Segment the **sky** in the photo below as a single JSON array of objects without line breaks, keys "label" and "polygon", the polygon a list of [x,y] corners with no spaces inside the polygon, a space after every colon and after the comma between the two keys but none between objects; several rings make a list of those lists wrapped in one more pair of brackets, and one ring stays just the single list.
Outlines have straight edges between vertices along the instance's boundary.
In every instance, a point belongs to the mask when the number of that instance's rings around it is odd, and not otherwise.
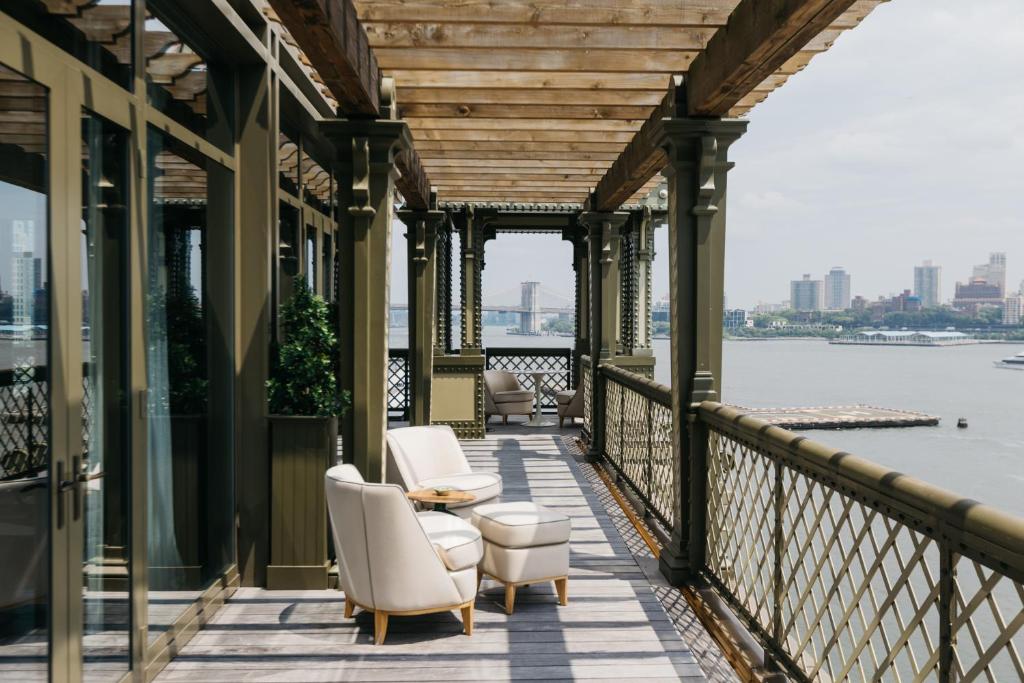
[{"label": "sky", "polygon": [[[893,0],[876,8],[859,27],[842,34],[835,45],[749,113],[749,131],[730,150],[735,166],[729,176],[726,288],[729,306],[751,308],[761,301],[777,303],[789,298],[789,282],[808,272],[818,280],[833,266],[844,266],[852,276],[852,293],[872,299],[913,287],[913,267],[929,258],[942,268],[943,299],[952,298],[955,282],[969,278],[972,265],[987,262],[989,251],[1007,251],[1008,289],[1015,290],[1024,278],[1024,11],[1020,0]],[[507,304],[492,299],[498,284],[536,279],[551,291],[572,293],[571,252],[556,236],[504,235],[489,244],[484,286],[484,300]],[[667,240],[660,230],[653,288],[656,299],[668,292]],[[394,270],[393,301],[405,301],[404,255]],[[404,243],[404,230],[398,227],[395,239]]]}]

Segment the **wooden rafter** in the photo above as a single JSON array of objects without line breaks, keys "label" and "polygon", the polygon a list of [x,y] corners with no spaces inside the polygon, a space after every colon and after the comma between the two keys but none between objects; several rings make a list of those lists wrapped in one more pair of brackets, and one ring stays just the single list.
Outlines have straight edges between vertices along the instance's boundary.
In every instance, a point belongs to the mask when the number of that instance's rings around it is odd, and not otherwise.
[{"label": "wooden rafter", "polygon": [[[520,194],[554,189],[577,194],[573,200],[582,204],[654,113],[662,108],[669,78],[685,74],[724,30],[741,0],[633,0],[353,0],[384,73],[395,78],[400,114],[409,124],[418,149],[442,200],[453,197],[489,199],[496,192],[521,200]],[[731,106],[729,116],[747,112],[829,46],[841,32],[857,25],[882,0],[848,0],[846,11],[831,14],[803,44],[756,79]],[[649,177],[643,172],[616,193],[616,200],[628,201],[650,189]],[[545,180],[571,176],[566,185],[543,187]],[[657,168],[657,159],[646,161]]]}]

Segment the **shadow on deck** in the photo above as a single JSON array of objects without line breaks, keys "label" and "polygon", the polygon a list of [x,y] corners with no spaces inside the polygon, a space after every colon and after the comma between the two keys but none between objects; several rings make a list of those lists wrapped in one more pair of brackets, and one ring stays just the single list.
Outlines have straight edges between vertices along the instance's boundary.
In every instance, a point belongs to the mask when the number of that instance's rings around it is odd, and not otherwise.
[{"label": "shadow on deck", "polygon": [[569,606],[559,607],[551,583],[521,588],[512,617],[503,612],[503,587],[485,579],[476,603],[476,622],[473,637],[463,636],[461,622],[455,613],[393,618],[385,645],[372,645],[373,615],[359,612],[351,621],[342,617],[342,594],[337,591],[269,591],[243,587],[163,671],[157,681],[258,681],[553,680],[622,679],[735,681],[734,674],[678,593],[661,582],[652,556],[590,466],[580,461],[569,436],[579,428],[532,430],[495,424],[484,440],[462,442],[473,469],[502,474],[505,501],[532,500],[568,514],[572,520]]}]

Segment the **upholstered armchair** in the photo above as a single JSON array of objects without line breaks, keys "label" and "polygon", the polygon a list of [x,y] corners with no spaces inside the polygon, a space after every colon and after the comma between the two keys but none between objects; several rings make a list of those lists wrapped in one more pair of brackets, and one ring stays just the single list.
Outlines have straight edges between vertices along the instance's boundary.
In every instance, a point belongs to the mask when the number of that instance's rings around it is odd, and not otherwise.
[{"label": "upholstered armchair", "polygon": [[450,503],[447,507],[457,514],[469,513],[471,507],[499,496],[502,490],[502,477],[495,473],[473,473],[452,428],[446,425],[433,425],[391,429],[386,433],[387,451],[387,481],[404,487],[407,491],[444,486],[471,493],[476,497],[471,503]]},{"label": "upholstered armchair", "polygon": [[556,393],[557,408],[557,412],[559,419],[559,427],[563,426],[565,418],[569,418],[572,424],[575,418],[582,418],[584,413],[584,393],[578,388],[575,390],[567,390]]},{"label": "upholstered armchair", "polygon": [[493,415],[500,415],[503,419],[503,423],[508,424],[508,415],[524,415],[532,418],[534,393],[523,389],[514,373],[500,370],[484,370],[485,392],[485,414],[487,419]]},{"label": "upholstered armchair", "polygon": [[325,492],[338,559],[339,581],[345,596],[344,618],[351,618],[356,607],[374,613],[374,638],[377,645],[384,643],[389,617],[461,610],[465,634],[472,635],[474,602],[477,589],[477,566],[484,554],[480,532],[464,519],[440,512],[416,513],[400,487],[394,485],[365,483],[354,465],[341,465],[330,468],[325,474]]}]

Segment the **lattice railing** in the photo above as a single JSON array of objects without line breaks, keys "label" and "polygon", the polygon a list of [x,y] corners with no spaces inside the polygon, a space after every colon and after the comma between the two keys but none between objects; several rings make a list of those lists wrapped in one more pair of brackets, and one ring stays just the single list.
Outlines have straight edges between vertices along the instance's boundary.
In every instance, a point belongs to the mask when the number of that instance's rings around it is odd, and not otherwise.
[{"label": "lattice railing", "polygon": [[614,366],[601,366],[600,370],[605,381],[605,423],[604,456],[620,476],[642,501],[650,513],[671,530],[673,517],[672,426],[671,392],[669,388],[635,374]]},{"label": "lattice railing", "polygon": [[19,477],[45,468],[48,461],[48,435],[49,405],[48,399],[49,383],[47,366],[26,366],[0,371],[0,478],[6,479]]},{"label": "lattice railing", "polygon": [[387,404],[389,419],[408,421],[410,404],[410,388],[409,377],[410,373],[408,349],[399,349],[391,348],[389,352],[389,357],[387,381]]},{"label": "lattice railing", "polygon": [[838,452],[719,404],[704,403],[698,413],[709,432],[705,576],[773,656],[797,680],[989,681],[1024,680],[1024,521],[850,455]]},{"label": "lattice railing", "polygon": [[535,379],[530,370],[552,370],[544,376],[541,390],[542,398],[542,411],[555,412],[557,407],[556,394],[560,391],[571,389],[572,352],[571,348],[524,348],[488,347],[485,351],[487,369],[503,370],[514,373],[524,390],[535,391]]},{"label": "lattice railing", "polygon": [[582,433],[587,440],[591,439],[592,415],[593,411],[592,398],[592,388],[593,384],[592,367],[590,357],[583,354],[580,358],[580,364],[581,390],[584,391],[584,412],[582,429]]}]

